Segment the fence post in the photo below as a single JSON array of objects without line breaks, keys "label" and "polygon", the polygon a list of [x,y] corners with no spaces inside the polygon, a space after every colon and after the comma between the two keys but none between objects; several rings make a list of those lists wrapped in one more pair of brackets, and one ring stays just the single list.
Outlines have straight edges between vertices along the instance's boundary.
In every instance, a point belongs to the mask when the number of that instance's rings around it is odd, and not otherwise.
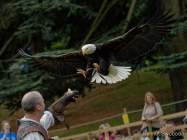
[{"label": "fence post", "polygon": [[[129,122],[129,118],[127,113],[127,109],[125,107],[123,110],[123,115],[122,116],[124,124],[127,124],[128,126]],[[131,132],[130,127],[127,127],[127,131],[129,136],[131,136]]]},{"label": "fence post", "polygon": [[87,140],[91,140],[90,135],[90,133],[87,133]]},{"label": "fence post", "polygon": [[109,140],[109,132],[107,128],[104,132],[104,136],[105,140]]},{"label": "fence post", "polygon": [[153,140],[153,136],[152,127],[152,123],[150,123],[152,122],[148,123],[148,132],[150,135],[150,140]]}]

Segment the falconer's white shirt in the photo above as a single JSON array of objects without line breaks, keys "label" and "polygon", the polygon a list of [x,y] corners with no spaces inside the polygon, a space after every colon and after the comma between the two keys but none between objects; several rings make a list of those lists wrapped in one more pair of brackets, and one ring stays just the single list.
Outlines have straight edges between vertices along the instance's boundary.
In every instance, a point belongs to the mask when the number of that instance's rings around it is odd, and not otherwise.
[{"label": "falconer's white shirt", "polygon": [[[46,130],[46,132],[48,128],[54,125],[54,119],[52,113],[48,111],[45,111],[43,116],[41,117],[40,122],[40,123],[34,120],[26,118],[25,117],[20,120],[28,121],[26,120],[31,121],[32,121],[39,124],[43,126]],[[25,140],[44,140],[44,138],[40,133],[36,132],[32,132],[28,134],[22,139]]]}]

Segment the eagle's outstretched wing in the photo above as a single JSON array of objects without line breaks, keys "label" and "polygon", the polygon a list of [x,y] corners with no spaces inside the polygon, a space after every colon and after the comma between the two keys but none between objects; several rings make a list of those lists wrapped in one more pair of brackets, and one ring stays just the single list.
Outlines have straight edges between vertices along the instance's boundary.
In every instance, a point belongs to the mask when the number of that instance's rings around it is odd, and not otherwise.
[{"label": "eagle's outstretched wing", "polygon": [[43,70],[51,73],[56,74],[63,76],[65,76],[75,74],[77,73],[77,69],[85,69],[86,67],[86,61],[84,57],[83,56],[80,51],[70,53],[66,54],[56,55],[52,56],[44,55],[33,55],[33,56],[26,53],[22,50],[20,50],[19,53],[23,56],[28,57],[26,58],[30,58],[35,62],[33,62],[38,68],[43,69]]},{"label": "eagle's outstretched wing", "polygon": [[173,17],[173,15],[168,12],[164,12],[164,8],[161,6],[152,18],[151,18],[146,22],[144,24],[138,25],[130,30],[126,33],[120,36],[108,41],[104,43],[96,44],[99,55],[106,55],[114,57],[116,61],[117,60],[124,61],[131,64],[137,63],[137,61],[139,61],[142,56],[144,56],[159,46],[159,44],[162,40],[172,28],[172,23],[174,22]]}]

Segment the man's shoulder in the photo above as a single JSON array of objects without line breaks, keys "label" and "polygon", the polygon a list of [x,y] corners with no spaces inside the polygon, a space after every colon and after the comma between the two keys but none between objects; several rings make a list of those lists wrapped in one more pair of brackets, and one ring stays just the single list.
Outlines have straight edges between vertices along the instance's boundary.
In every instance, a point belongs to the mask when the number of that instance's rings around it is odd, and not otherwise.
[{"label": "man's shoulder", "polygon": [[40,123],[32,119],[23,117],[23,119],[22,117],[19,121],[18,119],[19,122],[23,122],[30,123],[28,122],[33,123],[41,125]]},{"label": "man's shoulder", "polygon": [[23,140],[44,140],[44,139],[43,135],[38,132],[32,132],[28,133],[28,134],[24,136]]},{"label": "man's shoulder", "polygon": [[18,130],[21,126],[21,128],[25,127],[23,128],[30,127],[42,127],[43,129],[43,126],[38,122],[34,120],[26,118],[21,118],[23,119],[18,120]]},{"label": "man's shoulder", "polygon": [[27,138],[30,137],[32,138],[35,137],[33,138],[38,137],[42,137],[44,139],[48,139],[48,135],[47,132],[43,126],[37,122],[33,121],[29,119],[21,119],[19,122],[19,126],[18,128],[17,135],[20,139],[25,138],[25,136],[27,136],[26,138],[29,140],[31,138]]}]

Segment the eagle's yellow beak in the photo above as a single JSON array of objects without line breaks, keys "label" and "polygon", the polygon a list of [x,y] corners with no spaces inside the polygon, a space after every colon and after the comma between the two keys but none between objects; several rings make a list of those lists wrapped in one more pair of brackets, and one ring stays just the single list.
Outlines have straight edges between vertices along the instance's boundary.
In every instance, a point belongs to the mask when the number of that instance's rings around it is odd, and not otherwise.
[{"label": "eagle's yellow beak", "polygon": [[85,53],[82,49],[82,55],[85,56]]}]

